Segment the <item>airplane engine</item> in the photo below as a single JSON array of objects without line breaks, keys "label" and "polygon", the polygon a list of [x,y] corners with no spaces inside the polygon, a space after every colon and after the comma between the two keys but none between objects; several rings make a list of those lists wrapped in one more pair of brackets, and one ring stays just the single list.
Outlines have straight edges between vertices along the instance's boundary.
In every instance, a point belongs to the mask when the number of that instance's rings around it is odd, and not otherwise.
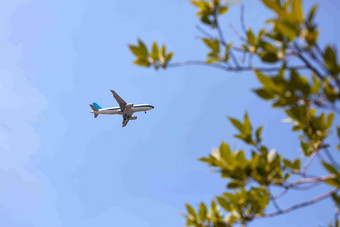
[{"label": "airplane engine", "polygon": [[137,116],[132,116],[128,119],[131,120],[136,120],[137,118]]},{"label": "airplane engine", "polygon": [[132,103],[129,103],[125,105],[126,108],[130,108],[134,106],[133,105]]}]

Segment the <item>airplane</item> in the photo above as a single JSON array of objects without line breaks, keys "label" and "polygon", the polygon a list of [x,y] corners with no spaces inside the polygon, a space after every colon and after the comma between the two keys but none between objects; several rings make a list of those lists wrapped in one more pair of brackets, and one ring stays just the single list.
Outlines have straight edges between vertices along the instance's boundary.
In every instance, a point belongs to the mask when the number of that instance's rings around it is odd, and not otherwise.
[{"label": "airplane", "polygon": [[125,127],[129,121],[130,120],[136,120],[138,116],[132,116],[134,112],[144,111],[146,114],[146,111],[154,109],[154,106],[147,104],[139,104],[135,105],[131,103],[126,103],[115,91],[111,90],[110,90],[112,93],[115,99],[119,105],[119,107],[116,107],[102,108],[96,103],[94,103],[90,104],[90,108],[91,107],[93,111],[89,112],[94,114],[94,118],[97,118],[99,114],[110,114],[108,115],[115,114],[119,114],[123,116],[122,128],[123,127]]}]

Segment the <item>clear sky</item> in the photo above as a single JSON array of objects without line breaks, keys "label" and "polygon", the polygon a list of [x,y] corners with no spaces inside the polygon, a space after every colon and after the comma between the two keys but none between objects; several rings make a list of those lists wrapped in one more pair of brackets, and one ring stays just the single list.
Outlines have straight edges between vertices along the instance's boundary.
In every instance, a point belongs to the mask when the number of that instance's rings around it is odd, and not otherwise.
[{"label": "clear sky", "polygon": [[[196,10],[187,0],[132,0],[128,1],[108,0],[0,0],[0,177],[0,227],[53,227],[172,226],[184,226],[185,220],[179,213],[185,211],[185,202],[195,205],[202,201],[208,202],[225,189],[225,183],[203,163],[196,160],[208,154],[223,141],[228,141],[234,149],[246,146],[232,137],[235,132],[226,117],[231,116],[241,118],[247,109],[255,126],[264,125],[264,143],[291,158],[300,155],[297,134],[289,134],[292,125],[281,122],[285,115],[279,110],[271,110],[270,104],[259,99],[250,91],[259,85],[252,73],[231,73],[205,67],[187,67],[156,71],[132,65],[133,56],[127,48],[127,44],[135,44],[138,36],[150,44],[154,39],[167,44],[169,49],[175,52],[174,61],[205,59],[206,50],[198,38],[200,34],[195,28],[199,21],[194,17]],[[333,218],[332,202],[328,200],[317,205],[280,217],[255,221],[251,226],[316,226],[328,223]],[[95,102],[104,107],[117,106],[109,89],[114,89],[126,102],[147,103],[155,106],[155,110],[137,114],[138,120],[129,122],[126,128],[121,128],[122,120],[120,116],[100,116],[94,120],[88,103]],[[320,1],[320,8],[317,19],[322,26],[321,44],[330,43],[340,47],[339,26],[335,20],[340,12],[340,0]],[[246,0],[246,26],[259,28],[270,14],[255,1]],[[228,25],[232,23],[239,28],[239,6],[235,6],[223,21],[225,35],[229,41],[237,39]],[[315,191],[295,194],[278,203],[286,208],[291,202],[304,201],[327,189],[321,187]],[[315,1],[305,1],[305,6],[309,8]]]}]

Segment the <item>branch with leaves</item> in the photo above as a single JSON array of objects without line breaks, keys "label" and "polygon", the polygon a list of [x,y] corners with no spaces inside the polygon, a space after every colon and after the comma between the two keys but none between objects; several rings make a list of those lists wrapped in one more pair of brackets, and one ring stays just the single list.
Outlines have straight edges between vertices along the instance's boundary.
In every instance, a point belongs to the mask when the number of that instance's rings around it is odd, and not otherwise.
[{"label": "branch with leaves", "polygon": [[[336,114],[340,113],[338,106],[340,99],[340,66],[337,56],[336,48],[329,45],[322,49],[318,43],[319,30],[314,20],[317,6],[312,7],[305,16],[302,5],[302,0],[261,0],[264,6],[276,16],[266,21],[272,25],[269,30],[262,29],[257,32],[246,28],[244,14],[244,6],[241,7],[241,34],[231,24],[232,28],[239,38],[238,43],[228,42],[224,36],[220,18],[226,14],[233,5],[232,1],[208,0],[191,0],[192,4],[198,9],[197,16],[203,24],[213,30],[212,35],[199,25],[198,29],[203,34],[202,41],[209,51],[206,60],[191,60],[179,62],[172,62],[173,52],[167,52],[164,44],[160,49],[155,41],[150,52],[140,39],[137,45],[130,45],[130,49],[137,58],[134,63],[141,66],[167,69],[173,67],[196,65],[206,66],[234,72],[253,71],[261,83],[261,87],[253,90],[256,95],[262,99],[272,102],[272,106],[283,110],[292,124],[292,131],[300,132],[299,140],[303,158],[299,153],[294,160],[285,159],[282,155],[264,144],[262,138],[262,126],[253,130],[248,114],[244,115],[243,122],[235,118],[228,118],[238,132],[235,137],[247,144],[247,150],[231,150],[228,143],[222,143],[218,149],[213,149],[212,154],[199,160],[216,169],[227,183],[227,191],[213,199],[209,207],[202,202],[197,210],[186,203],[187,212],[185,216],[189,226],[232,226],[236,224],[243,226],[258,218],[272,217],[290,212],[294,210],[315,204],[324,199],[332,198],[336,205],[334,226],[339,226],[338,218],[340,210],[340,175],[339,167],[332,154],[335,148],[340,149],[340,145],[330,143],[328,137],[335,130],[340,140],[340,127],[335,126],[333,120]],[[331,190],[305,202],[294,204],[287,208],[281,209],[278,202],[292,190],[308,190],[319,185],[328,185]],[[307,171],[318,160],[329,174],[325,176],[311,176]],[[268,212],[268,207],[271,203],[276,208],[276,212]],[[274,195],[273,187],[282,189],[281,193]],[[324,153],[327,159],[321,158]]]}]

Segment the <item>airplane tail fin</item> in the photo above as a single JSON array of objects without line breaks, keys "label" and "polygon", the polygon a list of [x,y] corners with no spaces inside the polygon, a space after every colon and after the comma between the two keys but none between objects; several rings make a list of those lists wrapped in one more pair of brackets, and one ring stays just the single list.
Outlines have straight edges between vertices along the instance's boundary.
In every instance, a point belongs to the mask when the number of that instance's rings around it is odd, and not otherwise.
[{"label": "airplane tail fin", "polygon": [[[91,106],[89,107],[91,107],[93,111],[99,111],[97,110],[102,108],[98,105],[99,104],[94,103],[89,105]],[[97,118],[98,116],[98,114],[96,113],[94,113],[94,118]]]},{"label": "airplane tail fin", "polygon": [[98,110],[98,109],[102,109],[102,107],[101,107],[96,103],[92,103],[93,106]]}]

